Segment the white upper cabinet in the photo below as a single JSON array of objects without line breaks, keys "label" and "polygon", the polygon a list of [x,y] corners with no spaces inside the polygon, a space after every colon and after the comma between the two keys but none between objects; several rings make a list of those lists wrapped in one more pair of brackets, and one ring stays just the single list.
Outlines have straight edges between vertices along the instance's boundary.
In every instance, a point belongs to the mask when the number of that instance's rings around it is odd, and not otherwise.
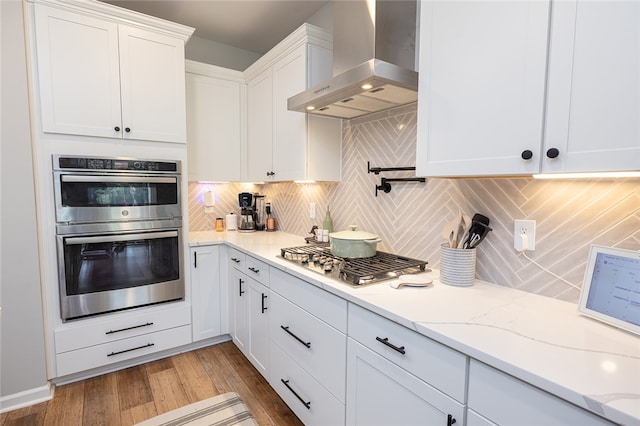
[{"label": "white upper cabinet", "polygon": [[298,29],[245,71],[248,82],[248,114],[247,173],[249,181],[279,181],[300,180],[339,181],[341,177],[341,159],[342,125],[341,120],[323,117],[314,117],[287,109],[288,98],[332,77],[332,54],[330,37],[323,31],[306,23]]},{"label": "white upper cabinet", "polygon": [[[67,5],[57,2],[51,2],[55,7],[39,3],[34,5],[36,52],[42,124],[44,133],[58,133],[91,136],[186,143],[184,44],[193,29],[175,25],[180,32],[172,33],[164,29],[154,31],[154,19],[137,14],[133,18],[141,18],[145,22],[138,27],[135,21],[120,19],[116,15],[128,15],[120,9],[97,3]],[[114,17],[108,14],[114,10]]]},{"label": "white upper cabinet", "polygon": [[417,155],[417,175],[432,176],[527,175],[537,173],[640,170],[640,3],[633,1],[565,1],[498,2],[423,2],[421,7],[420,66]]},{"label": "white upper cabinet", "polygon": [[190,61],[186,62],[187,135],[188,171],[190,181],[242,181],[244,172],[243,153],[246,149],[246,86],[241,72]]},{"label": "white upper cabinet", "polygon": [[[526,174],[536,172],[538,168],[542,135],[549,6],[549,1],[469,2],[447,1],[426,1],[421,3],[418,123],[416,174],[432,176],[456,176]],[[527,150],[533,151],[533,158],[527,161],[520,156]]]},{"label": "white upper cabinet", "polygon": [[[545,144],[542,166],[544,172],[603,171],[640,170],[640,3],[636,1],[559,1],[553,3],[549,63],[548,98],[546,115]],[[554,159],[546,157],[547,149],[558,149],[558,156]]]}]

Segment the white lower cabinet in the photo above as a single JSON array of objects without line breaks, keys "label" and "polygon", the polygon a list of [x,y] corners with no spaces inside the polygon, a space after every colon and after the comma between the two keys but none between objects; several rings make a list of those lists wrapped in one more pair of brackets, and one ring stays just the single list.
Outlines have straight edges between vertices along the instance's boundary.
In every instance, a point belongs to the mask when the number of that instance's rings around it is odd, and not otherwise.
[{"label": "white lower cabinet", "polygon": [[346,417],[347,425],[441,425],[464,424],[466,394],[465,390],[467,357],[462,354],[356,305],[349,303],[349,332],[347,362],[347,384]]},{"label": "white lower cabinet", "polygon": [[63,325],[55,331],[56,365],[56,377],[59,377],[99,367],[192,343],[191,326],[191,308],[188,304],[181,302],[156,309],[150,308],[136,312],[127,312]]},{"label": "white lower cabinet", "polygon": [[466,426],[497,426],[497,425],[479,414],[472,409],[468,409],[467,412]]},{"label": "white lower cabinet", "polygon": [[436,425],[451,426],[454,422],[463,425],[465,406],[444,394],[420,379],[350,338],[348,346],[346,424],[366,426]]},{"label": "white lower cabinet", "polygon": [[306,426],[324,426],[328,425],[336,426],[345,424],[345,406],[310,374],[276,344],[271,344],[270,348],[271,352],[270,361],[270,384]]},{"label": "white lower cabinet", "polygon": [[192,304],[192,316],[193,340],[197,341],[222,335],[221,293],[220,278],[220,263],[218,246],[203,246],[190,249],[191,268]]},{"label": "white lower cabinet", "polygon": [[247,322],[248,334],[247,339],[248,345],[245,346],[246,354],[251,362],[265,378],[268,378],[269,344],[269,318],[270,314],[269,305],[269,290],[266,286],[251,278],[247,277]]},{"label": "white lower cabinet", "polygon": [[590,413],[585,410],[535,387],[523,382],[518,379],[475,360],[471,360],[469,372],[469,383],[468,408],[474,412],[474,423],[467,423],[471,426],[491,424],[482,422],[487,420],[496,424],[508,425],[533,426],[543,425],[550,426],[579,425],[583,426],[598,425],[613,425],[607,420]]},{"label": "white lower cabinet", "polygon": [[230,282],[229,288],[231,305],[231,313],[230,330],[233,341],[240,350],[245,354],[248,346],[248,329],[247,306],[247,279],[245,275],[234,268],[230,268]]}]

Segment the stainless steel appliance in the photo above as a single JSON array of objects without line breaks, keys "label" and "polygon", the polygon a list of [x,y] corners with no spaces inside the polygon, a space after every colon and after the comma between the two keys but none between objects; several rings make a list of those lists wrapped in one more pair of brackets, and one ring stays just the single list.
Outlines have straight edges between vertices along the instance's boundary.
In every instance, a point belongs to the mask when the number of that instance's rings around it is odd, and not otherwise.
[{"label": "stainless steel appliance", "polygon": [[181,169],[180,161],[155,161],[121,158],[94,158],[56,155],[53,168],[56,208],[60,298],[61,316],[64,321],[109,312],[184,299],[182,212],[180,191]]},{"label": "stainless steel appliance", "polygon": [[365,285],[396,278],[403,274],[412,274],[427,271],[426,266],[428,262],[378,251],[373,257],[361,258],[342,258],[332,254],[328,243],[310,244],[300,246],[281,249],[281,257],[295,263],[300,266],[338,281],[356,286]]}]

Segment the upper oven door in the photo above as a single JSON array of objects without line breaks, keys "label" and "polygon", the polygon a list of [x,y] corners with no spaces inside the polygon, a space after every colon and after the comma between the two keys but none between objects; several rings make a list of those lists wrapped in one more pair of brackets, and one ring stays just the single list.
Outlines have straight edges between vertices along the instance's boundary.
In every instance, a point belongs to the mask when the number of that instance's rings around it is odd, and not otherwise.
[{"label": "upper oven door", "polygon": [[171,219],[182,218],[179,175],[159,176],[152,176],[136,174],[105,174],[54,172],[55,186],[56,212],[57,222],[73,224],[118,221]]}]

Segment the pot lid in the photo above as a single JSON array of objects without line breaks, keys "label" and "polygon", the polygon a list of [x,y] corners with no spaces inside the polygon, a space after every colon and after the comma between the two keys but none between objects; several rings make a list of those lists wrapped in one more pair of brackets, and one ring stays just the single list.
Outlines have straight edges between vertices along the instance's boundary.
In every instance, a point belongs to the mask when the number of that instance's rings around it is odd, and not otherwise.
[{"label": "pot lid", "polygon": [[369,232],[363,231],[358,230],[356,225],[350,225],[349,228],[351,229],[328,234],[332,238],[347,240],[366,240],[377,239],[378,237],[377,235]]}]

